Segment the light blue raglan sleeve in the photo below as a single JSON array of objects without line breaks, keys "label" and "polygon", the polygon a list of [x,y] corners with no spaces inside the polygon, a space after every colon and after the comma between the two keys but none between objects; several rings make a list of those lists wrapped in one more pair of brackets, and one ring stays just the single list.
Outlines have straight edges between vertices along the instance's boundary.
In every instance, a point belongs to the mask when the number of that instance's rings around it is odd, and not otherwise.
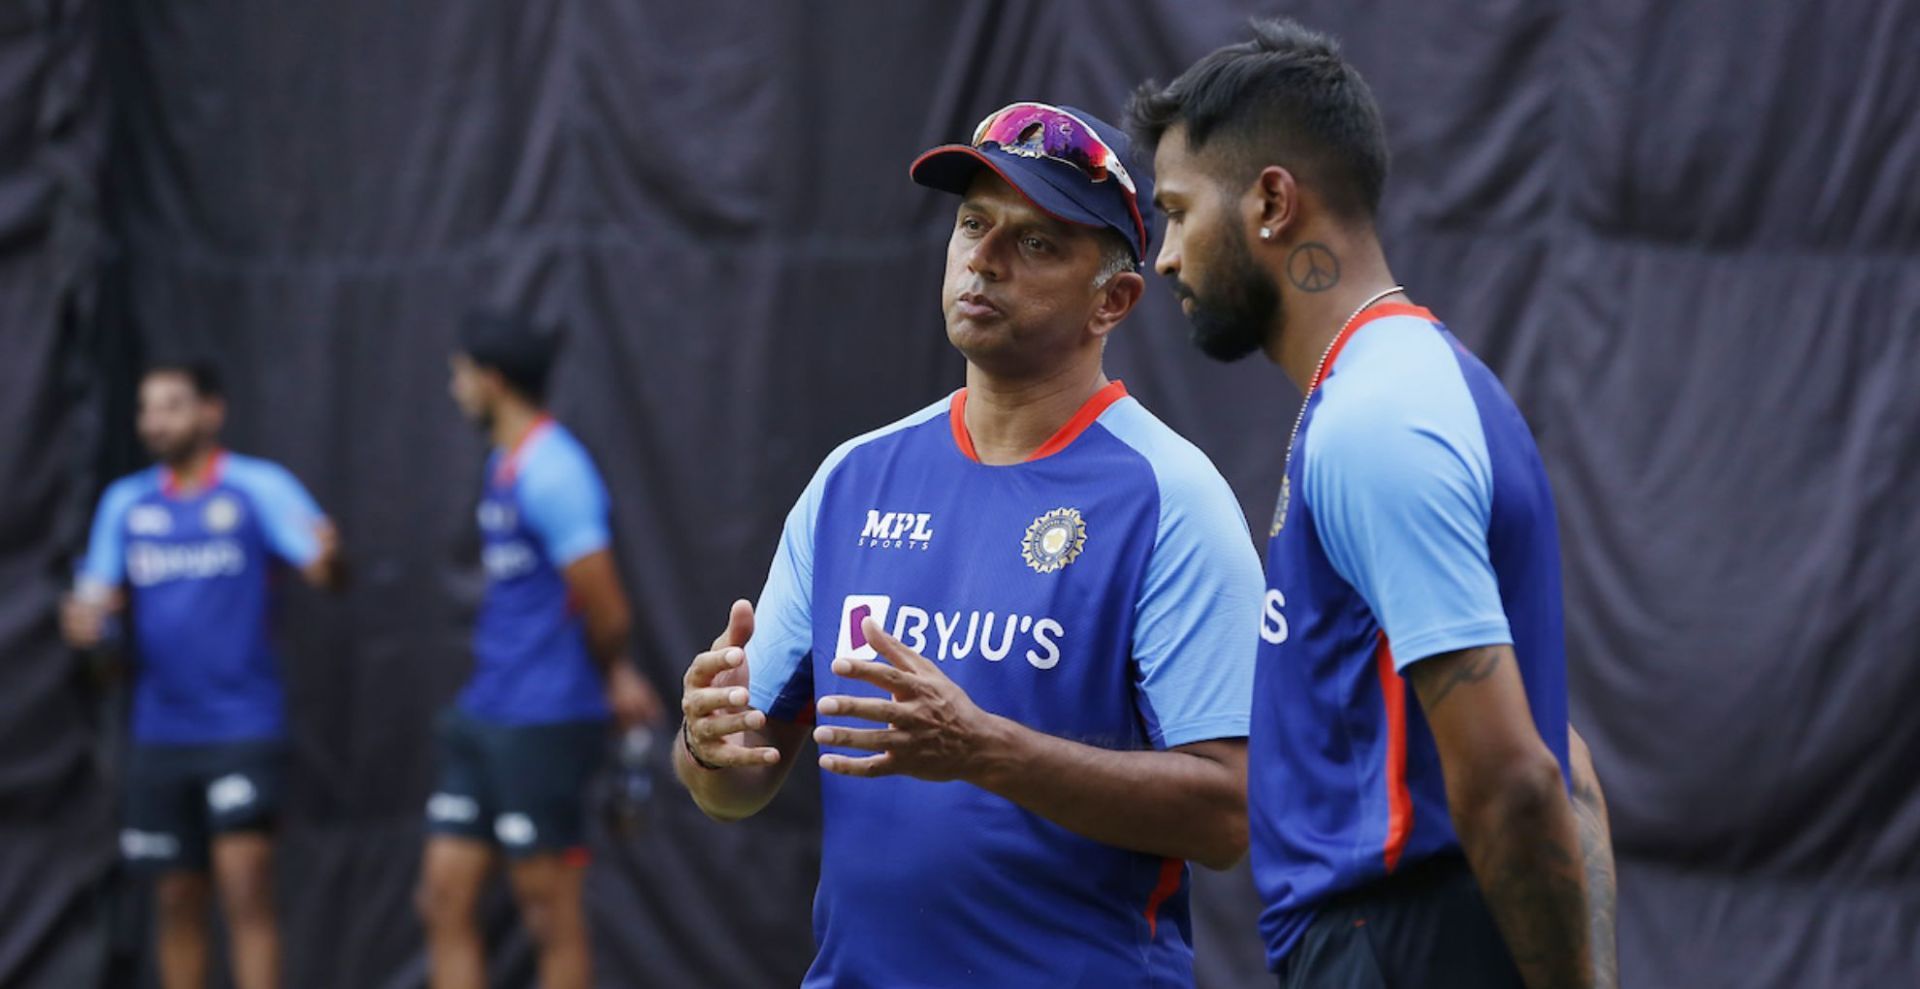
[{"label": "light blue raglan sleeve", "polygon": [[257,516],[269,547],[276,556],[295,566],[305,566],[317,559],[319,548],[315,527],[326,517],[311,495],[292,473],[280,465],[261,460],[233,458],[225,468],[228,478],[245,492]]},{"label": "light blue raglan sleeve", "polygon": [[1228,485],[1205,455],[1156,421],[1150,430],[1140,419],[1147,414],[1135,404],[1102,420],[1150,459],[1159,488],[1160,508],[1154,546],[1136,605],[1133,643],[1137,685],[1151,742],[1162,749],[1213,739],[1246,737],[1249,729],[1260,605],[1266,585],[1243,513]]},{"label": "light blue raglan sleeve", "polygon": [[787,515],[769,572],[755,607],[755,627],[747,648],[751,707],[789,721],[805,715],[813,701],[812,669],[809,661],[812,648],[812,598],[815,531],[826,482],[843,453],[836,451],[817,471]]},{"label": "light blue raglan sleeve", "polygon": [[846,441],[824,459],[787,515],[766,581],[756,604],[754,632],[747,646],[750,705],[772,717],[790,721],[810,716],[814,697],[811,656],[813,643],[815,535],[830,479],[856,449],[882,436],[925,423],[945,413],[949,402],[944,398],[897,422]]},{"label": "light blue raglan sleeve", "polygon": [[609,498],[599,473],[583,447],[551,437],[531,450],[520,468],[518,487],[520,510],[554,566],[562,568],[611,544]]},{"label": "light blue raglan sleeve", "polygon": [[103,495],[92,522],[87,550],[79,569],[77,582],[97,588],[116,588],[125,582],[125,549],[126,515],[146,486],[146,475],[133,475],[114,482]]},{"label": "light blue raglan sleeve", "polygon": [[1404,348],[1366,381],[1364,391],[1345,397],[1329,415],[1317,414],[1307,433],[1302,488],[1331,567],[1360,593],[1386,632],[1397,670],[1434,655],[1470,647],[1511,643],[1511,635],[1490,558],[1487,537],[1493,494],[1491,462],[1477,409],[1465,382],[1457,373],[1433,373],[1456,367],[1450,352],[1417,368],[1410,364],[1424,344]]}]

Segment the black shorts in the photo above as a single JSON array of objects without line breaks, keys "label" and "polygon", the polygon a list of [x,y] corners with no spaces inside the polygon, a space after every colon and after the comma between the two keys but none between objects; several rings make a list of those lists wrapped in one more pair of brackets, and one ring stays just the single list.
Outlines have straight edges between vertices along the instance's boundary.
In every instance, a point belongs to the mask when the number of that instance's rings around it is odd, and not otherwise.
[{"label": "black shorts", "polygon": [[598,720],[529,725],[497,725],[483,722],[454,707],[439,718],[439,782],[427,805],[428,832],[495,842],[511,857],[519,858],[546,852],[570,851],[584,847],[587,788],[608,750],[608,722]]},{"label": "black shorts", "polygon": [[1335,897],[1326,904],[1278,970],[1280,989],[1524,989],[1523,981],[1464,858],[1449,856],[1421,862],[1364,888]]},{"label": "black shorts", "polygon": [[286,743],[277,740],[194,745],[135,745],[129,754],[126,773],[124,821],[120,836],[121,853],[130,866],[148,870],[184,869],[203,872],[209,865],[211,837],[234,832],[270,831],[277,815],[286,759]]}]

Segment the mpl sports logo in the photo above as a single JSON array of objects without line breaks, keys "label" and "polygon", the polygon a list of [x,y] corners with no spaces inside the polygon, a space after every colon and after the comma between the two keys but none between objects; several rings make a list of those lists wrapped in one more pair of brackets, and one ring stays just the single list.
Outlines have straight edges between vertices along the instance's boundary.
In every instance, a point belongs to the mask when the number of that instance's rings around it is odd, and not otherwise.
[{"label": "mpl sports logo", "polygon": [[857,546],[887,549],[928,549],[934,534],[930,527],[931,513],[891,512],[883,513],[875,508],[866,512],[866,520],[858,541]]},{"label": "mpl sports logo", "polygon": [[847,595],[843,602],[834,656],[871,660],[879,657],[861,626],[869,616],[912,651],[941,662],[959,661],[975,656],[996,663],[1016,655],[1037,670],[1051,670],[1060,663],[1065,629],[1056,619],[1011,613],[930,609],[902,603],[896,607],[890,595]]}]

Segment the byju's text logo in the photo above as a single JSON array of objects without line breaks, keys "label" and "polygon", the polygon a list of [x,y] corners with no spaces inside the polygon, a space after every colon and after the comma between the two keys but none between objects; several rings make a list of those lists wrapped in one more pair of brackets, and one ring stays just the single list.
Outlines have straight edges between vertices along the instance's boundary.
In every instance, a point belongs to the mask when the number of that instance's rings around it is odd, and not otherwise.
[{"label": "byju's text logo", "polygon": [[247,559],[243,548],[232,538],[223,538],[186,543],[168,543],[137,540],[129,543],[126,561],[129,580],[134,586],[143,587],[176,580],[207,579],[235,576],[245,572]]},{"label": "byju's text logo", "polygon": [[1049,670],[1060,664],[1065,628],[1053,618],[991,611],[929,609],[903,603],[896,606],[890,597],[878,595],[848,595],[843,602],[835,656],[862,659],[877,659],[877,652],[861,628],[861,622],[869,616],[912,651],[940,662],[952,662],[978,657],[994,664],[1012,656],[1023,659],[1036,670]]},{"label": "byju's text logo", "polygon": [[883,512],[869,509],[857,546],[889,549],[903,548],[925,550],[929,547],[934,531],[930,528],[931,513]]}]

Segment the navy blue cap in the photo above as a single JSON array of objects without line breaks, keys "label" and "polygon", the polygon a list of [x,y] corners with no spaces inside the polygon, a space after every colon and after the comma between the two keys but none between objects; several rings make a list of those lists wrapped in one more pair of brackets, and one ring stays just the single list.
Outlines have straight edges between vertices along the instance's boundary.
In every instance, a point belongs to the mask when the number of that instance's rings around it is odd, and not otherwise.
[{"label": "navy blue cap", "polygon": [[1115,176],[1097,182],[1079,168],[1065,161],[1011,152],[992,142],[983,147],[955,144],[939,146],[921,154],[910,167],[911,178],[920,185],[963,196],[981,167],[992,169],[1044,213],[1066,222],[1115,230],[1128,242],[1137,263],[1145,265],[1149,235],[1140,203],[1152,201],[1151,180],[1131,166],[1131,144],[1123,131],[1084,111],[1064,105],[1058,108],[1084,121],[1111,150],[1134,181],[1137,191],[1130,194]]}]

